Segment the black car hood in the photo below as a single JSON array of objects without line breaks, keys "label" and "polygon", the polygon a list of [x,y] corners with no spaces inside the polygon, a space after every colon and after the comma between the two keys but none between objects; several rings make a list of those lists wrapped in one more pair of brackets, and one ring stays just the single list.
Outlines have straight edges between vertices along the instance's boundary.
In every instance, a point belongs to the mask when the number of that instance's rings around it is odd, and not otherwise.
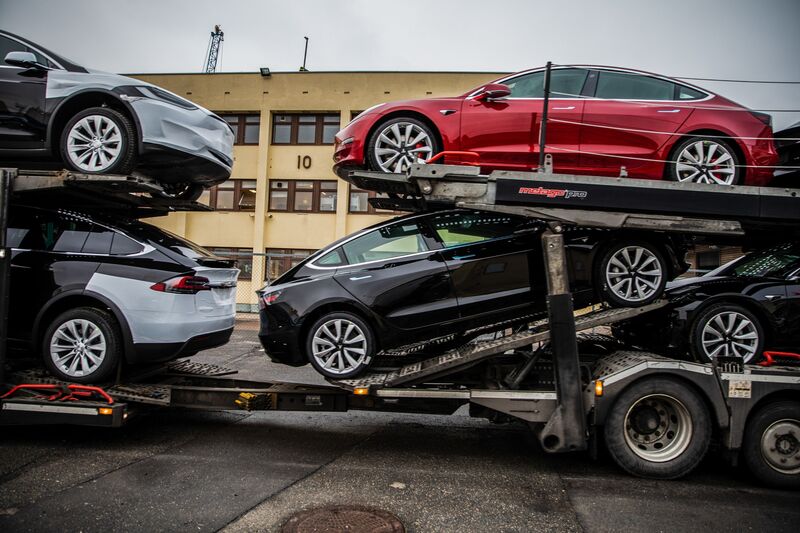
[{"label": "black car hood", "polygon": [[724,276],[703,276],[703,277],[683,279],[668,283],[665,295],[670,298],[678,298],[683,296],[701,293],[709,296],[730,293],[737,293],[742,294],[748,292],[748,288],[754,285],[761,285],[765,283],[781,283],[781,281],[769,278],[754,277]]}]

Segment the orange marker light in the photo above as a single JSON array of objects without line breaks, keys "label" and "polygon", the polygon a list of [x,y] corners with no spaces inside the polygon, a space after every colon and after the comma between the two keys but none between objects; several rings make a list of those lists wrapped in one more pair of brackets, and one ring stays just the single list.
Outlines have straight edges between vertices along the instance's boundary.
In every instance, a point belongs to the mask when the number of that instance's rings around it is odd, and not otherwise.
[{"label": "orange marker light", "polygon": [[113,409],[108,407],[102,407],[98,408],[98,413],[101,415],[112,415],[113,413]]},{"label": "orange marker light", "polygon": [[598,398],[599,397],[603,396],[603,382],[600,380],[596,380],[595,383],[595,394]]},{"label": "orange marker light", "polygon": [[368,395],[369,391],[369,389],[365,387],[358,387],[360,388],[355,388],[353,392],[354,392],[355,395]]}]

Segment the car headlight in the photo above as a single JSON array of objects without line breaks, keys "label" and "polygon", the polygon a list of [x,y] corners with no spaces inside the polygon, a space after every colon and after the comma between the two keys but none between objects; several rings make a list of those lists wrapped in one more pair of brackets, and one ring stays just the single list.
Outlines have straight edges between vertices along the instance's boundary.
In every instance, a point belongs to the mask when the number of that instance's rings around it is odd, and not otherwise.
[{"label": "car headlight", "polygon": [[193,110],[200,108],[197,105],[175,94],[155,86],[146,86],[130,86],[120,87],[116,90],[120,93],[121,98],[130,100],[140,98],[149,98],[159,100],[184,109]]}]

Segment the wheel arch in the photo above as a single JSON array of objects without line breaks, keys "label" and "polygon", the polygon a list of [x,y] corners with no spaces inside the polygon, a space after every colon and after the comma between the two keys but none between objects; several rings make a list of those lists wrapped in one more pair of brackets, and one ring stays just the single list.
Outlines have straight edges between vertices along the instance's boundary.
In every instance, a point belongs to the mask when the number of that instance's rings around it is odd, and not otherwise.
[{"label": "wheel arch", "polygon": [[[697,136],[702,135],[721,137],[728,142],[736,153],[740,165],[745,165],[747,160],[744,149],[734,134],[711,128],[703,128],[681,133],[675,140],[670,147],[666,159],[672,162],[676,156],[678,146],[685,141]],[[741,183],[744,183],[747,177],[747,168],[741,168]],[[665,163],[663,171],[663,178],[668,180],[668,174],[670,165]]]},{"label": "wheel arch", "polygon": [[365,138],[364,151],[363,157],[366,161],[369,140],[377,129],[390,120],[401,117],[408,118],[413,118],[419,120],[427,125],[431,129],[434,134],[440,150],[444,149],[443,139],[440,131],[435,122],[422,112],[410,109],[400,109],[386,114],[380,117],[369,129]]},{"label": "wheel arch", "polygon": [[142,141],[142,128],[137,116],[130,104],[120,99],[118,95],[111,91],[94,88],[80,91],[71,95],[60,102],[54,111],[48,126],[48,147],[54,155],[59,155],[61,137],[64,129],[71,118],[81,111],[93,107],[107,107],[118,111],[132,121],[136,133],[137,153],[141,153]]},{"label": "wheel arch", "polygon": [[127,361],[133,350],[132,334],[128,323],[119,307],[102,295],[89,291],[74,291],[61,294],[47,302],[40,311],[34,321],[32,332],[32,344],[38,348],[41,343],[44,332],[52,320],[58,315],[70,309],[81,307],[93,307],[109,312],[118,324],[122,335],[124,347],[124,356]]}]

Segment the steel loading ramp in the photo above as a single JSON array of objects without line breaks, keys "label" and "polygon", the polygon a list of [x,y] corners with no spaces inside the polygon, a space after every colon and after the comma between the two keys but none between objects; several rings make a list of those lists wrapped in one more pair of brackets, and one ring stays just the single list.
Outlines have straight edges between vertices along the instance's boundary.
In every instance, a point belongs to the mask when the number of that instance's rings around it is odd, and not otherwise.
[{"label": "steel loading ramp", "polygon": [[41,171],[6,169],[11,175],[11,191],[12,203],[43,207],[90,211],[94,213],[121,214],[135,218],[162,216],[170,212],[181,211],[211,211],[210,207],[197,202],[178,199],[167,195],[161,185],[153,179],[136,173],[128,175],[106,174],[85,174],[67,170]]},{"label": "steel loading ramp", "polygon": [[533,172],[496,171],[488,175],[481,174],[478,167],[454,165],[415,164],[405,174],[359,171],[352,171],[345,179],[360,188],[386,194],[387,198],[369,199],[374,207],[412,211],[429,209],[461,207],[521,214],[550,221],[599,228],[655,230],[730,237],[743,236],[747,231],[774,230],[798,231],[800,225],[800,189],[682,183],[621,177],[617,178]]},{"label": "steel loading ramp", "polygon": [[[464,370],[483,361],[506,352],[549,340],[550,336],[549,323],[543,322],[525,331],[494,340],[479,341],[460,348],[453,349],[431,358],[408,364],[389,372],[371,371],[358,378],[338,380],[328,379],[330,383],[351,390],[366,388],[386,388],[425,382]],[[633,318],[668,305],[668,300],[660,300],[651,304],[636,308],[616,308],[599,310],[575,317],[576,331],[584,331],[595,327],[607,325]]]}]

